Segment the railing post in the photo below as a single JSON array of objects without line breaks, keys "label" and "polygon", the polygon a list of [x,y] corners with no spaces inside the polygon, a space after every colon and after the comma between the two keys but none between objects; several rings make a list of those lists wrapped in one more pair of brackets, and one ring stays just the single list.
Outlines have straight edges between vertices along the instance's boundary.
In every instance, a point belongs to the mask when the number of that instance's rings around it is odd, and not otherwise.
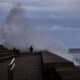
[{"label": "railing post", "polygon": [[15,57],[12,57],[8,65],[8,80],[13,80],[13,74],[15,66]]}]

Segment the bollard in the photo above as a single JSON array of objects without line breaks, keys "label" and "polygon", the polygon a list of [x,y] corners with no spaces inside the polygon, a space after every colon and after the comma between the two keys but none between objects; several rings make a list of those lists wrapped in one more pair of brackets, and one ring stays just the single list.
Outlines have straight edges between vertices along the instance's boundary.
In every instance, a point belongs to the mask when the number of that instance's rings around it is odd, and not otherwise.
[{"label": "bollard", "polygon": [[9,64],[8,65],[8,80],[13,80],[13,74],[15,66],[15,57],[12,57]]}]

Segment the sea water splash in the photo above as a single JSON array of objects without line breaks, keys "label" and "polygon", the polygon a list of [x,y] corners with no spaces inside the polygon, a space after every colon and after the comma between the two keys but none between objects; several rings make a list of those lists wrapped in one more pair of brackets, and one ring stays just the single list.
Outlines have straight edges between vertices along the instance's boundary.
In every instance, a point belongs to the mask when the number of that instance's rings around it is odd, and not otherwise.
[{"label": "sea water splash", "polygon": [[47,50],[58,55],[59,56],[60,56],[70,61],[75,62],[73,59],[73,56],[67,53],[68,51],[69,50],[65,49],[63,43],[53,38],[55,37],[51,35],[52,33],[46,30],[46,31],[41,29],[41,30],[36,28],[35,26],[34,28],[29,24],[31,24],[27,16],[25,16],[25,11],[24,6],[23,8],[21,4],[20,4],[18,5],[11,10],[5,21],[3,26],[1,27],[0,32],[0,44],[2,44],[7,47],[10,48],[14,48],[14,47],[21,50],[29,50],[27,49],[31,46],[34,46],[32,47],[36,50]]},{"label": "sea water splash", "polygon": [[61,44],[62,43],[54,39],[54,36],[51,36],[51,33],[48,31],[41,30],[37,30],[36,27],[32,28],[34,27],[29,25],[31,24],[30,22],[26,16],[24,15],[25,13],[25,11],[22,6],[21,7],[20,5],[16,7],[11,10],[10,13],[7,18],[3,27],[3,33],[4,45],[7,46],[8,44],[8,47],[11,46],[22,49],[26,48],[31,46],[31,45],[35,47],[33,48],[42,49],[48,49],[52,47],[53,47],[53,49],[57,50],[64,49],[63,45]]}]

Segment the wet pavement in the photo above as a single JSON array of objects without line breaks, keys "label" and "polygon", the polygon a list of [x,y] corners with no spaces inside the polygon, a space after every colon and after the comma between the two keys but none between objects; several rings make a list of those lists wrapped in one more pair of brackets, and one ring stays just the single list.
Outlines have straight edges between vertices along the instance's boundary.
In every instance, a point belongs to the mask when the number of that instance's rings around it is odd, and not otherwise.
[{"label": "wet pavement", "polygon": [[[24,56],[16,57],[15,65],[16,63],[16,65],[13,71],[13,80],[42,80],[42,71],[41,60],[41,56],[39,55],[33,56],[35,55],[31,56]],[[4,62],[0,62],[0,80],[8,80],[8,68],[9,60],[8,60]]]}]

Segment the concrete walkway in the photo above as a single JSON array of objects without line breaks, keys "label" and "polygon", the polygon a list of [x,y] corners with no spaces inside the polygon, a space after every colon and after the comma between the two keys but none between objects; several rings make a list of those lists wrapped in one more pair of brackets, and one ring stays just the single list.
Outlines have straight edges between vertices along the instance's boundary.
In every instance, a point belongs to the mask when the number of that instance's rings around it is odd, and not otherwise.
[{"label": "concrete walkway", "polygon": [[41,60],[41,56],[39,55],[33,56],[35,55],[31,56],[24,56],[17,58],[16,59],[16,64],[14,72],[14,80],[42,80],[42,73]]},{"label": "concrete walkway", "polygon": [[[41,63],[42,65],[41,60],[41,56],[39,55],[23,55],[19,57],[16,57],[16,62],[15,60],[16,65],[15,68],[13,72],[13,80],[42,80],[42,68]],[[9,60],[2,62],[0,62],[0,80],[8,80],[8,68]]]}]

